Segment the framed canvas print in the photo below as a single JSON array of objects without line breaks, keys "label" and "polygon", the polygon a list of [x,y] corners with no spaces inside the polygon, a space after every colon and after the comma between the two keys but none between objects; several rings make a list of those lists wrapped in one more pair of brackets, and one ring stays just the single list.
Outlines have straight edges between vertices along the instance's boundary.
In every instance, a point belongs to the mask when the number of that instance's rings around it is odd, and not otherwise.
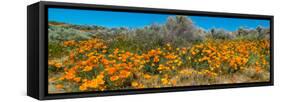
[{"label": "framed canvas print", "polygon": [[227,13],[196,11],[131,7],[103,5],[83,4],[52,2],[42,1],[28,6],[28,77],[27,94],[32,97],[42,100],[48,99],[69,98],[132,94],[163,92],[231,88],[257,86],[266,86],[273,85],[273,16],[265,15]]}]

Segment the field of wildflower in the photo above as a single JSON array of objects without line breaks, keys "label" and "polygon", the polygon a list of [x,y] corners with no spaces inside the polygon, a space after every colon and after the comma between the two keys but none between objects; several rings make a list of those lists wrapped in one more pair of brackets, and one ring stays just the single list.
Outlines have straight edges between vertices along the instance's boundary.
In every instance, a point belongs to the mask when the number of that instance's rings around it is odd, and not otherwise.
[{"label": "field of wildflower", "polygon": [[[261,82],[269,81],[270,72],[270,39],[260,35],[266,35],[266,29],[254,29],[255,32],[241,29],[233,38],[228,36],[229,33],[223,33],[223,38],[219,31],[204,32],[205,36],[200,40],[195,41],[186,39],[182,39],[175,37],[180,35],[166,35],[163,37],[158,35],[167,33],[161,32],[155,37],[148,34],[155,34],[155,31],[164,31],[161,25],[159,30],[152,26],[148,28],[140,30],[135,30],[134,35],[126,29],[121,29],[114,30],[115,34],[104,34],[109,30],[99,31],[106,28],[94,28],[78,27],[73,25],[56,23],[49,23],[49,47],[48,74],[48,86],[49,93],[62,93],[77,92],[98,91],[155,88],[170,87],[189,86],[204,85],[223,84]],[[76,34],[81,34],[81,36],[70,37],[66,39],[62,39],[59,35],[51,36],[51,34],[55,34],[66,33],[67,29]],[[142,39],[136,34],[140,33],[148,35],[141,35],[146,39]],[[193,34],[197,34],[201,31],[193,30]],[[253,33],[258,35],[253,37],[248,35]],[[172,20],[183,19],[179,17],[177,18],[171,18]],[[69,37],[75,34],[68,34]],[[167,24],[165,26],[169,27],[171,25]],[[58,39],[51,41],[57,37]],[[162,41],[158,39],[163,38]]]}]

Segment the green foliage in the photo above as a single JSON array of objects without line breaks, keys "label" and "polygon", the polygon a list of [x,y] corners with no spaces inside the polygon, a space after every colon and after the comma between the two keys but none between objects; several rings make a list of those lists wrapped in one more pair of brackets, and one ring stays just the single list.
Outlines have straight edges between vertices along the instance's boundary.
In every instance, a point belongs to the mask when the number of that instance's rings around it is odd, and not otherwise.
[{"label": "green foliage", "polygon": [[63,53],[66,53],[65,47],[64,49],[60,43],[53,42],[49,42],[48,45],[48,57],[52,58],[56,57],[60,57],[61,56],[65,54]]},{"label": "green foliage", "polygon": [[191,46],[192,44],[204,41],[205,38],[220,39],[269,39],[269,29],[266,29],[259,26],[255,29],[240,28],[236,31],[231,32],[223,29],[219,29],[215,28],[208,31],[197,27],[193,24],[192,20],[185,16],[171,16],[167,18],[167,22],[164,24],[153,24],[146,26],[142,28],[130,29],[122,27],[116,28],[109,28],[93,25],[75,25],[57,22],[53,21],[49,22],[49,29],[48,27],[49,35],[49,51],[50,57],[61,55],[61,53],[65,53],[62,44],[63,41],[70,40],[74,40],[78,41],[93,38],[99,38],[105,40],[111,48],[118,48],[122,47],[122,49],[133,52],[144,51],[161,47],[168,43],[176,47]]},{"label": "green foliage", "polygon": [[57,42],[69,40],[83,40],[91,38],[91,34],[86,32],[85,32],[75,29],[62,26],[49,26],[48,31],[49,37],[48,35],[49,39],[49,42]]}]

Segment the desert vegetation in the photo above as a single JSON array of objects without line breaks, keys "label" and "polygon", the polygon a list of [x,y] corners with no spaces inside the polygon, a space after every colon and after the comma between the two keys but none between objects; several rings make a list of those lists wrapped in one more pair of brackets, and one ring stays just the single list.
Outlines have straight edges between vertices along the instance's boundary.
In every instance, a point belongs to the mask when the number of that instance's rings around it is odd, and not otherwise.
[{"label": "desert vegetation", "polygon": [[151,88],[172,87],[221,84],[243,83],[256,82],[262,82],[269,81],[270,61],[270,34],[269,29],[259,26],[254,29],[247,29],[242,27],[235,31],[227,31],[223,29],[214,28],[209,30],[205,30],[194,25],[191,19],[186,16],[169,16],[165,24],[153,24],[138,28],[133,28],[119,27],[111,28],[95,25],[77,25],[52,21],[49,22],[48,32],[49,36],[48,51],[48,79],[49,93],[63,93],[74,92],[97,91],[134,89]]}]

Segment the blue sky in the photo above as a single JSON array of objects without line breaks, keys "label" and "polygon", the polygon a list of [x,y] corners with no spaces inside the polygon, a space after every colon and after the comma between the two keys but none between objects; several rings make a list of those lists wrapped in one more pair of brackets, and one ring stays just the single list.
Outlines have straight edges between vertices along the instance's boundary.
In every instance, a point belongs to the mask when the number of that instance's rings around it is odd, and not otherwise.
[{"label": "blue sky", "polygon": [[[48,20],[51,21],[65,22],[66,23],[84,25],[96,25],[113,28],[111,27],[123,27],[134,28],[143,27],[154,23],[159,24],[164,24],[166,21],[168,16],[173,16],[175,15],[167,14],[155,14],[143,13],[121,12],[104,11],[88,10],[71,9],[53,8],[49,8],[48,11]],[[189,16],[195,25],[204,29],[208,30],[212,28],[219,28],[224,29],[230,31],[234,31],[238,29],[239,27],[252,28],[256,28],[257,26],[261,26],[267,28],[269,28],[270,24],[269,20],[244,19],[238,18],[227,18],[217,17],[197,16]]]}]

